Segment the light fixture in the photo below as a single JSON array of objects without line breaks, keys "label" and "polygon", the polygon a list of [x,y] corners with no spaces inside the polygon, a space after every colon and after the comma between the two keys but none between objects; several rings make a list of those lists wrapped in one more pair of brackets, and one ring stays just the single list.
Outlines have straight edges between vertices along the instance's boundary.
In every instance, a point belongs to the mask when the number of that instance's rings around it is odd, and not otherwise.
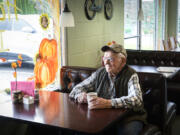
[{"label": "light fixture", "polygon": [[68,5],[66,0],[65,2],[65,6],[63,11],[60,16],[60,27],[74,27],[75,26],[74,22],[74,18],[72,12],[69,10]]},{"label": "light fixture", "polygon": [[142,8],[140,8],[138,12],[138,19],[139,21],[143,21],[144,20],[144,16]]}]

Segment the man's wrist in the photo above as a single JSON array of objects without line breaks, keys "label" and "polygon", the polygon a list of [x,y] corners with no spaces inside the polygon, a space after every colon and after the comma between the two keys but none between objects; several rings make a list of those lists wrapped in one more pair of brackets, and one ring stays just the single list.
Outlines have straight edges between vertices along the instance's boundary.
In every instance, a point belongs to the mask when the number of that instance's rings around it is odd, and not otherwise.
[{"label": "man's wrist", "polygon": [[111,107],[114,108],[115,108],[116,101],[114,100],[116,99],[111,99]]},{"label": "man's wrist", "polygon": [[81,92],[77,95],[76,100],[80,103],[87,103],[87,97],[86,92]]},{"label": "man's wrist", "polygon": [[112,107],[111,102],[111,100],[107,100],[106,106],[108,107],[106,108],[111,108]]}]

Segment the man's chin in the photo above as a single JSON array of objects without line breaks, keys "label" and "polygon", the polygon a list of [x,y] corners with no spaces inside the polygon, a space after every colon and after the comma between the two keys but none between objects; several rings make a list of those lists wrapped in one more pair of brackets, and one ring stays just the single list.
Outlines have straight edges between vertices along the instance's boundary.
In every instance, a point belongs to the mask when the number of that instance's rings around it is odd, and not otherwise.
[{"label": "man's chin", "polygon": [[106,67],[106,72],[110,73],[111,71],[111,69],[107,68]]}]

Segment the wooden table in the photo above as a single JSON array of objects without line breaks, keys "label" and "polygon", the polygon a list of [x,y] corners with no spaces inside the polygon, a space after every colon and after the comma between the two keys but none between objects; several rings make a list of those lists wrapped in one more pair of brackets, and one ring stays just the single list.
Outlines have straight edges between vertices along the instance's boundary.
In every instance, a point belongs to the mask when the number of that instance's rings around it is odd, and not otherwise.
[{"label": "wooden table", "polygon": [[127,115],[127,111],[122,109],[106,109],[94,110],[90,110],[87,108],[87,104],[80,104],[69,98],[68,94],[56,92],[43,91],[39,91],[39,102],[30,105],[26,105],[22,103],[16,104],[12,103],[12,101],[8,100],[9,101],[0,103],[0,117],[6,118],[9,119],[18,120],[25,123],[36,124],[42,124],[40,125],[55,127],[61,129],[66,129],[68,130],[89,133],[98,133],[102,131],[116,122],[126,115]]}]

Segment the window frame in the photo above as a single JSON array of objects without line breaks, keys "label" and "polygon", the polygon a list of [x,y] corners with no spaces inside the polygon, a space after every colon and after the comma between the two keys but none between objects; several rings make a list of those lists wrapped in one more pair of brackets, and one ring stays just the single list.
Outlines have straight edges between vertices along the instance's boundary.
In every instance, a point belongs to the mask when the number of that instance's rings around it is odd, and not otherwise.
[{"label": "window frame", "polygon": [[[158,50],[158,33],[159,25],[158,27],[159,14],[159,10],[160,4],[159,6],[159,1],[154,0],[155,8],[154,10],[155,14],[155,18],[154,23],[155,23],[153,35],[154,39],[153,44],[153,50]],[[129,39],[136,38],[137,38],[137,45],[136,50],[142,50],[142,41],[141,43],[142,37],[142,32],[141,34],[142,27],[142,23],[139,19],[138,21],[138,16],[137,19],[137,35],[126,37],[124,37],[124,41]],[[162,28],[161,38],[164,39],[165,37],[165,22],[166,18],[165,13],[165,8],[166,4],[165,0],[162,0],[161,5],[162,9],[161,24],[162,22],[161,30]],[[139,9],[142,8],[142,0],[137,0],[137,13]],[[125,45],[124,45],[125,47],[127,46]],[[125,24],[125,19],[124,22]]]}]

